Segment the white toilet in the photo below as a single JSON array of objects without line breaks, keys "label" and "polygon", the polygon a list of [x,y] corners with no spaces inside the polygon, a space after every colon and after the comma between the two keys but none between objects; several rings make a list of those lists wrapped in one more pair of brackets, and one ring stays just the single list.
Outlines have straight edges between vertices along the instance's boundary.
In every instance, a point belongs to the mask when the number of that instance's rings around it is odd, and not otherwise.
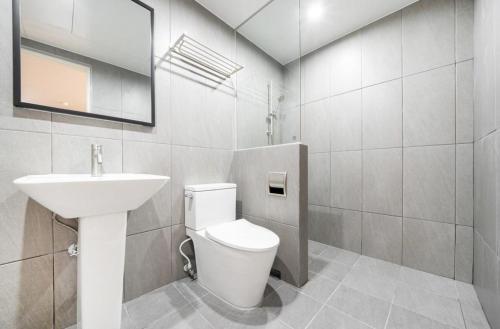
[{"label": "white toilet", "polygon": [[185,185],[185,222],[187,235],[192,238],[194,245],[196,260],[198,280],[200,284],[217,296],[236,307],[246,309],[256,307],[260,305],[269,275],[279,244],[279,237],[271,231],[263,227],[251,223],[244,219],[236,220],[236,184],[223,183],[219,184]]}]

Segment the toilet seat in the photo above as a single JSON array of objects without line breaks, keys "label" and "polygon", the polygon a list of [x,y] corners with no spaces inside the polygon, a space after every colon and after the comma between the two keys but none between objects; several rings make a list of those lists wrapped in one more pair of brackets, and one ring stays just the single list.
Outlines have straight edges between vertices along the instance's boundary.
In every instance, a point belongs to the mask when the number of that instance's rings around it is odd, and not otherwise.
[{"label": "toilet seat", "polygon": [[235,249],[253,252],[264,252],[272,249],[279,245],[279,237],[273,232],[263,227],[251,223],[244,219],[237,220],[212,226],[206,228],[206,235],[208,238],[221,244]]}]

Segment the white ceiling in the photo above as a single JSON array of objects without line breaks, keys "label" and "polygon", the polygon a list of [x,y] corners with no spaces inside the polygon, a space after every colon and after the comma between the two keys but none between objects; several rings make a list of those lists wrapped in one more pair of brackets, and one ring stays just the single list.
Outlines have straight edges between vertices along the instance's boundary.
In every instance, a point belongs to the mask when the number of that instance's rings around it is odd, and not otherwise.
[{"label": "white ceiling", "polygon": [[[244,23],[237,31],[283,65],[299,57],[299,54],[304,55],[407,6],[419,0],[300,0],[300,18],[301,36],[299,44],[299,0],[273,0],[266,6],[267,0],[257,0],[253,1],[243,0],[196,0],[213,13],[233,28]],[[258,10],[262,9],[256,14],[252,9]],[[252,18],[245,22],[250,16]]]},{"label": "white ceiling", "polygon": [[146,75],[150,76],[150,52],[151,48],[150,31],[150,18],[149,11],[131,1],[117,0],[75,0],[71,1],[63,0],[42,1],[38,0],[21,0],[21,36],[30,39],[117,66]]},{"label": "white ceiling", "polygon": [[195,0],[212,13],[234,29],[241,25],[246,20],[272,0]]}]

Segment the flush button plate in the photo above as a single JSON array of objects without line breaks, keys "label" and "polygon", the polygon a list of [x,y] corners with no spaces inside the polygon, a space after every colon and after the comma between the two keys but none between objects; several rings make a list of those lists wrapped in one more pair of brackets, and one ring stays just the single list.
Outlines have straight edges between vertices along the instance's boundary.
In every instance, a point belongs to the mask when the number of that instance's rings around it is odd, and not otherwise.
[{"label": "flush button plate", "polygon": [[268,195],[277,196],[286,198],[287,190],[287,173],[285,172],[269,172],[268,174],[267,191]]}]

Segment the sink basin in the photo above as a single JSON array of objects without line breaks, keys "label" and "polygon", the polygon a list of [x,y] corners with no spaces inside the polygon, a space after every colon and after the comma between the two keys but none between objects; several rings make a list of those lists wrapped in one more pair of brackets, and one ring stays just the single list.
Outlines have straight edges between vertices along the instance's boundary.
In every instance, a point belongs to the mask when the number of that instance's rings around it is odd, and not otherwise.
[{"label": "sink basin", "polygon": [[66,218],[78,218],[78,264],[77,307],[78,311],[77,328],[82,329],[94,329],[99,328],[120,329],[121,321],[127,216],[127,211],[138,208],[165,185],[170,177],[142,174],[107,174],[100,177],[93,177],[89,175],[68,175],[50,174],[48,175],[32,175],[15,179],[14,184],[33,199],[52,211]]},{"label": "sink basin", "polygon": [[170,177],[142,174],[106,174],[100,177],[94,177],[83,174],[51,174],[47,175],[32,175],[19,178],[14,181],[18,188],[42,205],[61,216],[67,218],[83,217],[121,212],[136,209],[146,201],[154,194],[168,181]]}]

